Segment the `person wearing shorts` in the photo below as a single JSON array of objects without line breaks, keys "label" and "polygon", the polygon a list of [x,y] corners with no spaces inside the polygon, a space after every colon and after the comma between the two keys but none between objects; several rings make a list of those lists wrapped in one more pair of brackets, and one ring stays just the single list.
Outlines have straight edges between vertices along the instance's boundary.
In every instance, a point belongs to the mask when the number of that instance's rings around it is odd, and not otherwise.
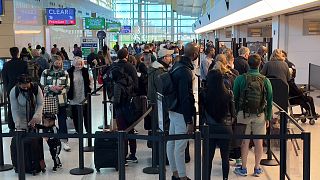
[{"label": "person wearing shorts", "polygon": [[[268,78],[263,78],[263,84],[264,90],[260,93],[265,93],[264,97],[267,103],[261,108],[263,109],[261,113],[243,113],[243,107],[241,107],[241,94],[244,94],[244,91],[246,91],[246,74],[238,76],[235,80],[233,89],[234,95],[235,105],[237,112],[237,123],[242,124],[246,126],[245,130],[245,134],[248,135],[252,134],[255,135],[266,135],[266,127],[268,127],[270,121],[272,116],[272,103],[273,99],[272,92],[272,86]],[[241,176],[247,176],[247,157],[248,157],[250,138],[242,140],[241,148],[242,166],[235,168],[234,173]],[[253,175],[259,177],[263,172],[260,166],[260,163],[263,152],[263,139],[254,139],[255,151],[255,162],[254,171]],[[251,76],[261,76],[259,72],[259,67],[261,62],[261,58],[258,54],[254,54],[249,56],[248,61],[250,68],[248,74]]]}]

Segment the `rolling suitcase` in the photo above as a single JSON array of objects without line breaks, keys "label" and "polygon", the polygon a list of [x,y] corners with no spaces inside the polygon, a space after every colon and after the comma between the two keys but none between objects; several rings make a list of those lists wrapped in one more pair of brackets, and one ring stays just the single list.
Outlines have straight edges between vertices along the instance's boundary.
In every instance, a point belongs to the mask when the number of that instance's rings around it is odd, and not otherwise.
[{"label": "rolling suitcase", "polygon": [[[111,139],[95,138],[94,145],[94,161],[95,167],[97,172],[100,172],[100,168],[115,168],[117,172],[118,170],[118,143],[117,139]],[[94,134],[113,133],[111,132],[104,132],[98,131]]]},{"label": "rolling suitcase", "polygon": [[[44,172],[46,171],[45,167],[46,167],[44,160],[43,139],[39,137],[40,138],[36,137],[37,138],[26,138],[24,141],[24,150],[25,168],[25,172],[28,173],[35,175],[40,172]],[[17,172],[17,152],[16,141],[16,137],[13,137],[10,146],[12,163],[14,167],[16,174]]]}]

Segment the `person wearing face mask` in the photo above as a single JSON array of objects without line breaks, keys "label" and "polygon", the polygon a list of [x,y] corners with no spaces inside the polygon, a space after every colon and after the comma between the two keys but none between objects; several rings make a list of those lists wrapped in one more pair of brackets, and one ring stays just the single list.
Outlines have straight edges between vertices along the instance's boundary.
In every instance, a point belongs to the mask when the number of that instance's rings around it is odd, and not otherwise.
[{"label": "person wearing face mask", "polygon": [[239,73],[241,76],[243,73],[247,73],[249,69],[249,65],[247,61],[247,60],[249,56],[250,52],[249,48],[245,47],[241,47],[239,50],[239,57],[236,58],[234,62],[234,69],[236,69]]},{"label": "person wearing face mask", "polygon": [[[196,115],[195,101],[193,93],[193,75],[192,70],[194,69],[193,65],[193,61],[197,59],[199,55],[199,48],[196,43],[186,43],[184,54],[178,62],[172,67],[171,76],[172,80],[175,84],[174,88],[177,94],[177,105],[169,113],[170,124],[169,133],[170,135],[179,134],[189,134],[193,133],[194,129],[194,119]],[[172,179],[189,180],[186,173],[185,156],[185,150],[187,146],[187,140],[177,140],[175,141],[169,141],[167,144],[167,154],[170,166],[172,173]]]},{"label": "person wearing face mask", "polygon": [[15,124],[15,128],[19,130],[23,129],[27,130],[31,128],[35,128],[35,124],[41,123],[42,114],[43,106],[43,95],[41,89],[38,85],[31,83],[31,78],[25,74],[21,74],[17,79],[18,81],[16,87],[11,89],[10,94],[10,100],[13,120]]},{"label": "person wearing face mask", "polygon": [[[75,128],[77,133],[79,133],[78,125],[79,119],[77,118],[78,110],[76,105],[78,105],[86,98],[87,94],[91,92],[90,83],[91,85],[88,69],[84,67],[84,62],[82,58],[80,57],[74,57],[73,64],[73,65],[69,70],[68,68],[68,72],[70,79],[70,88],[67,94],[68,100],[70,100],[70,102],[72,113],[73,120]],[[87,109],[88,107],[86,102],[83,107],[84,123],[86,131],[87,132],[89,132],[88,126]]]},{"label": "person wearing face mask", "polygon": [[[56,97],[58,101],[58,112],[57,116],[58,118],[59,132],[57,133],[64,133],[62,134],[68,133],[66,121],[67,117],[66,106],[67,108],[67,94],[70,84],[69,75],[67,71],[63,70],[63,61],[61,57],[62,56],[54,55],[52,57],[52,65],[50,69],[48,69],[44,70],[41,76],[40,82],[41,84],[44,88],[44,94],[47,96],[52,95]],[[63,149],[66,151],[70,151],[71,149],[68,143],[68,139],[64,139],[62,140],[63,144]]]}]

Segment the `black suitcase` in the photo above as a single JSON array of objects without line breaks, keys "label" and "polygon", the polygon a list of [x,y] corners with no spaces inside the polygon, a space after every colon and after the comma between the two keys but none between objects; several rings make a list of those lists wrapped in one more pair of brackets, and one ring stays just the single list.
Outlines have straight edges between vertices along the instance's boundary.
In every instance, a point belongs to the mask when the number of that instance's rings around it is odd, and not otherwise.
[{"label": "black suitcase", "polygon": [[[24,141],[24,148],[25,168],[25,172],[28,173],[35,175],[40,172],[44,172],[46,171],[46,167],[44,159],[43,140],[42,138],[38,137],[32,138],[26,138]],[[10,146],[12,163],[14,167],[16,174],[17,172],[17,152],[16,141],[16,137],[13,137]]]},{"label": "black suitcase", "polygon": [[[97,172],[100,172],[100,168],[115,168],[117,172],[118,170],[118,143],[117,139],[111,139],[95,138],[94,145],[94,161]],[[108,132],[104,132],[98,131],[94,133],[99,135],[101,134],[106,133]]]}]

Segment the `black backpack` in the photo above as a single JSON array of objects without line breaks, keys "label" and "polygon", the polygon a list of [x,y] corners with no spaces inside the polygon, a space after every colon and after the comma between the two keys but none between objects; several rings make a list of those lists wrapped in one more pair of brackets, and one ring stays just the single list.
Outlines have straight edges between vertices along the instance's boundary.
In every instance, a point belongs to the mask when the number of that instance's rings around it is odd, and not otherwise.
[{"label": "black backpack", "polygon": [[[103,84],[107,91],[108,98],[110,99],[113,95],[114,94],[113,89],[115,83],[119,83],[124,91],[126,96],[129,96],[126,98],[129,98],[133,93],[134,86],[133,85],[133,81],[131,77],[125,72],[124,68],[119,65],[117,64],[119,63],[115,63],[105,69],[103,77]],[[124,85],[120,83],[119,82],[120,79],[125,79],[126,83],[126,85]]]},{"label": "black backpack", "polygon": [[178,70],[179,69],[183,68],[187,68],[186,66],[180,63],[177,63],[179,64],[168,72],[163,73],[158,76],[156,81],[157,81],[156,85],[158,86],[157,89],[159,92],[159,93],[163,95],[163,107],[168,111],[173,110],[176,106],[178,104],[177,91],[175,88],[174,82],[173,82],[172,78],[172,74]]}]

